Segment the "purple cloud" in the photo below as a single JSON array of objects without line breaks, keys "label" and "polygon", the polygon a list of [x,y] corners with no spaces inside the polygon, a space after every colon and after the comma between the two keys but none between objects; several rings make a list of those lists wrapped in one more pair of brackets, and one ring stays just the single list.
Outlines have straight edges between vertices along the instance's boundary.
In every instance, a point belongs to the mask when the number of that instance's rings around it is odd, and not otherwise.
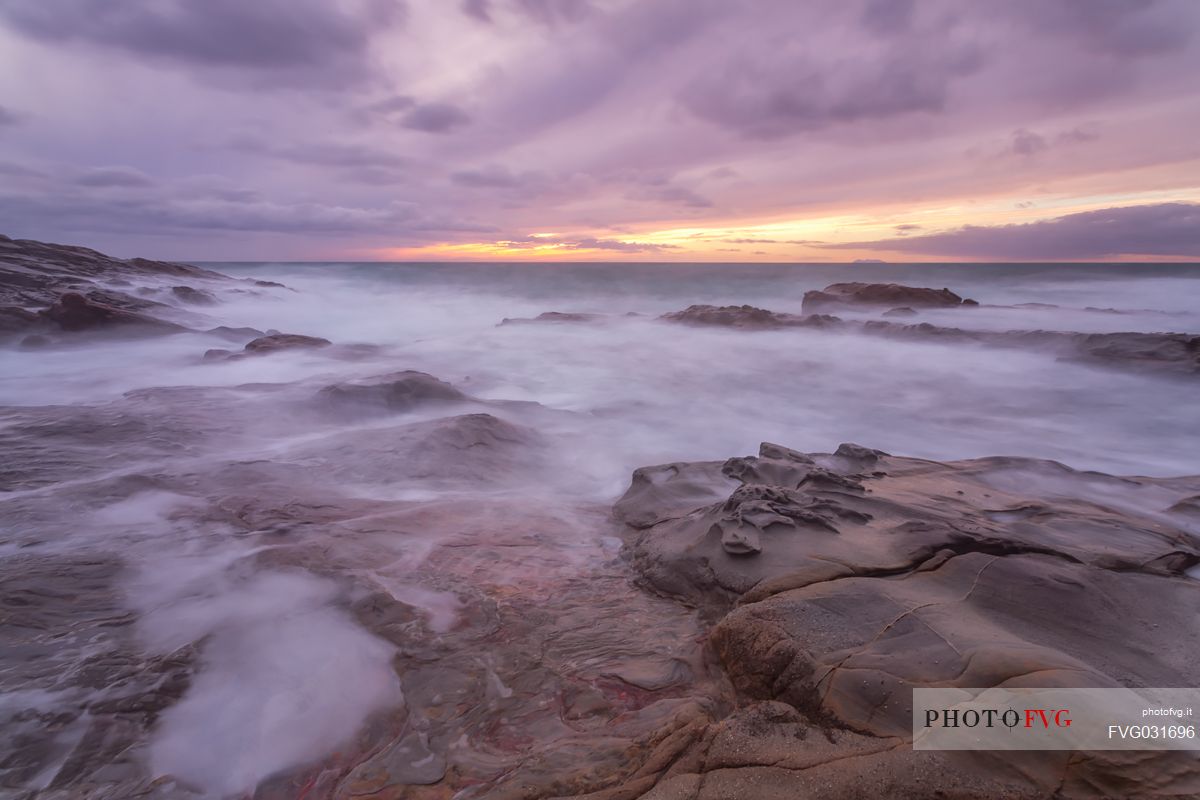
[{"label": "purple cloud", "polygon": [[431,133],[447,133],[468,123],[471,119],[463,110],[452,104],[441,102],[418,104],[401,117],[400,124],[406,128]]},{"label": "purple cloud", "polygon": [[141,171],[130,167],[102,167],[89,170],[78,177],[75,182],[83,186],[98,187],[140,187],[152,185],[153,181]]},{"label": "purple cloud", "polygon": [[341,83],[361,77],[366,72],[365,48],[373,34],[398,22],[404,8],[398,0],[352,0],[348,3],[331,3],[320,0],[127,0],[115,3],[107,0],[8,0],[0,6],[0,18],[18,31],[47,42],[82,42],[186,66],[240,68],[283,76],[293,72],[297,78]]},{"label": "purple cloud", "polygon": [[828,245],[832,249],[867,249],[943,257],[996,260],[1032,261],[1074,260],[1145,256],[1200,257],[1200,203],[1163,203],[1150,205],[1119,207],[1073,214],[1038,222],[997,226],[967,226],[950,232],[888,240]]}]

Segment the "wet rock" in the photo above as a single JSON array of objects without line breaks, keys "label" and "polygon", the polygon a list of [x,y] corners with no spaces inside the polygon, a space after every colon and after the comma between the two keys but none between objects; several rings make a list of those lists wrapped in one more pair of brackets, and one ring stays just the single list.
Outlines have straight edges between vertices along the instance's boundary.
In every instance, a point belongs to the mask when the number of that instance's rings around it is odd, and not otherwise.
[{"label": "wet rock", "polygon": [[211,306],[216,304],[217,300],[210,292],[199,290],[189,286],[183,285],[171,287],[171,293],[174,298],[187,304]]},{"label": "wet rock", "polygon": [[326,410],[354,416],[408,412],[423,406],[444,405],[467,402],[471,399],[451,385],[425,373],[410,370],[324,387],[317,395],[317,403]]},{"label": "wet rock", "polygon": [[78,332],[96,329],[122,329],[147,333],[174,333],[187,330],[181,326],[136,312],[123,310],[88,298],[78,293],[71,292],[62,295],[51,307],[42,312],[42,316],[67,332]]},{"label": "wet rock", "polygon": [[708,325],[752,329],[767,329],[789,327],[808,327],[829,328],[836,327],[841,323],[837,317],[823,315],[802,316],[775,312],[747,305],[733,306],[693,305],[681,311],[664,314],[659,318],[666,321],[695,325]]},{"label": "wet rock", "polygon": [[590,322],[602,319],[604,315],[592,313],[566,312],[556,312],[552,311],[542,313],[533,318],[504,318],[499,325],[527,324],[532,323],[567,323]]},{"label": "wet rock", "polygon": [[245,354],[264,355],[286,350],[301,349],[314,349],[327,346],[332,343],[324,338],[295,334],[274,333],[254,339],[244,346]]},{"label": "wet rock", "polygon": [[38,334],[31,334],[22,338],[18,346],[22,349],[40,349],[49,346],[52,340],[46,336]]},{"label": "wet rock", "polygon": [[266,335],[266,332],[250,327],[239,327],[219,326],[207,330],[206,333],[223,338],[229,341],[243,344],[249,341]]},{"label": "wet rock", "polygon": [[909,317],[916,316],[918,312],[909,307],[897,307],[883,313],[883,317]]},{"label": "wet rock", "polygon": [[637,529],[648,528],[660,522],[685,515],[699,508],[721,500],[738,484],[722,473],[723,462],[707,462],[685,463],[684,462],[639,468],[634,471],[630,487],[613,507],[613,516],[618,520]]},{"label": "wet rock", "polygon": [[[827,309],[863,307],[888,307],[929,308],[961,306],[968,301],[946,288],[940,289],[913,287],[897,284],[875,284],[848,282],[829,285],[822,290],[814,290],[805,293],[802,307],[805,314],[820,312]],[[975,306],[974,300],[968,303]]]},{"label": "wet rock", "polygon": [[264,280],[255,280],[254,285],[259,287],[270,288],[288,288],[284,284],[272,281]]}]

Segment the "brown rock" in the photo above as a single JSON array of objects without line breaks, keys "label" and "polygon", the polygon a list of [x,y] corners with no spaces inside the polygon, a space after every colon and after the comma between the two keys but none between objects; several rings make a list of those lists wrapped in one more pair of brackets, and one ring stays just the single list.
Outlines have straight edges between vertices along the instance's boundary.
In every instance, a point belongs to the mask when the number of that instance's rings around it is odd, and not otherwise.
[{"label": "brown rock", "polygon": [[245,345],[244,350],[246,354],[263,355],[285,350],[298,349],[313,349],[328,346],[332,343],[324,338],[295,334],[276,333],[256,338]]},{"label": "brown rock", "polygon": [[967,301],[947,288],[939,289],[906,286],[898,284],[873,284],[850,282],[830,285],[819,291],[814,290],[805,293],[802,307],[805,314],[814,313],[830,308],[870,306],[879,307],[956,307],[968,302],[975,305],[974,301]]}]

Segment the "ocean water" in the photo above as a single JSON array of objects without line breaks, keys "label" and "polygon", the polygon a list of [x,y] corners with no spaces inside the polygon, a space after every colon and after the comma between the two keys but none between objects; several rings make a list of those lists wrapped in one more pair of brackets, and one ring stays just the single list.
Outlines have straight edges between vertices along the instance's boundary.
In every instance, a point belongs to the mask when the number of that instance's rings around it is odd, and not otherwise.
[{"label": "ocean water", "polygon": [[[443,757],[483,773],[503,771],[503,757],[475,742],[496,718],[529,720],[528,741],[555,738],[557,722],[540,716],[538,679],[670,674],[692,658],[705,628],[694,614],[632,588],[607,511],[638,466],[752,454],[764,440],[805,451],[831,451],[845,441],[904,455],[945,460],[997,455],[1037,457],[1108,473],[1166,476],[1200,473],[1200,415],[1194,382],[1065,361],[1047,352],[799,329],[752,331],[677,325],[656,318],[695,303],[751,305],[798,314],[804,292],[840,280],[889,281],[951,289],[982,304],[979,308],[927,311],[910,320],[979,330],[1200,331],[1200,267],[1156,265],[941,265],[319,264],[206,264],[230,275],[285,283],[287,289],[210,285],[220,304],[186,312],[193,327],[244,326],[325,337],[334,347],[231,361],[203,361],[203,352],[230,344],[201,334],[118,342],[85,341],[52,350],[0,350],[0,430],[7,453],[0,507],[0,556],[16,569],[31,558],[68,586],[77,584],[80,557],[97,570],[96,593],[132,619],[131,627],[45,645],[66,676],[103,652],[146,661],[192,651],[188,686],[138,738],[131,760],[143,776],[172,775],[195,796],[229,797],[345,750],[371,718],[404,710],[416,763]],[[83,716],[48,734],[30,716],[80,707],[113,690],[42,674],[31,656],[11,656],[0,689],[11,729],[52,742],[19,787],[45,789],[91,729]],[[427,408],[394,417],[332,418],[314,412],[310,400],[323,386],[402,370],[426,371],[481,401],[466,409]],[[426,662],[481,686],[480,718],[445,731],[423,701]],[[488,456],[459,443],[471,433],[438,428],[440,418],[465,411],[491,414],[520,442]],[[403,648],[363,611],[365,599],[384,596],[414,611]],[[549,311],[601,314],[587,323],[499,324]],[[550,678],[519,662],[525,651],[543,652],[556,671]],[[533,625],[548,601],[556,614]]]}]

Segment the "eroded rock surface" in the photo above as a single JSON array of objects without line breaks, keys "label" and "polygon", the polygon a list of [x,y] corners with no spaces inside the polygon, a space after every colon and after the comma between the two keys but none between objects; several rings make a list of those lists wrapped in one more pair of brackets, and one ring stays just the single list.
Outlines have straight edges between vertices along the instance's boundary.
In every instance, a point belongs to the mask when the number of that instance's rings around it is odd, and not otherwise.
[{"label": "eroded rock surface", "polygon": [[752,787],[754,797],[855,797],[866,787],[898,797],[1068,797],[1191,796],[1200,789],[1200,765],[1191,753],[1008,753],[1002,760],[985,753],[926,753],[911,750],[911,689],[923,686],[1195,686],[1200,679],[1200,583],[1187,574],[1200,560],[1200,532],[1191,511],[1200,477],[1169,479],[1129,478],[1078,472],[1055,462],[1015,458],[991,458],[945,463],[898,457],[855,445],[843,445],[833,454],[806,454],[765,443],[757,457],[729,459],[718,471],[713,461],[640,469],[614,513],[641,531],[631,549],[632,562],[650,589],[703,609],[717,621],[710,640],[747,708],[697,735],[698,754],[669,768],[646,798],[741,796]]}]

